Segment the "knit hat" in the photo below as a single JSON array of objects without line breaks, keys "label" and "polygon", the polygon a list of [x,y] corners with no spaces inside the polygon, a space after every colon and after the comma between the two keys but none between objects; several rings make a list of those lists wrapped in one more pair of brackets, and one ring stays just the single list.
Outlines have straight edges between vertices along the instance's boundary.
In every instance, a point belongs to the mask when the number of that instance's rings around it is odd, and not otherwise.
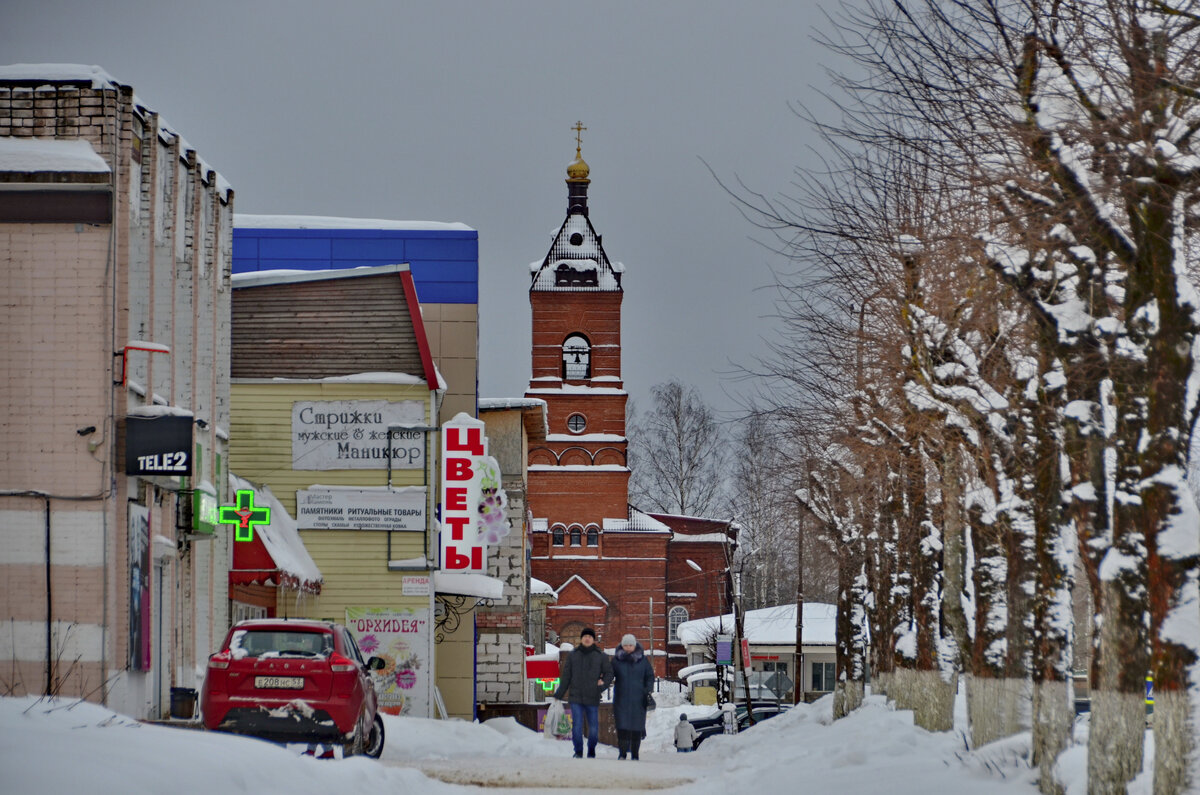
[{"label": "knit hat", "polygon": [[679,716],[680,721],[685,721],[687,720],[687,716],[685,713],[681,713]]},{"label": "knit hat", "polygon": [[584,636],[591,636],[595,641],[596,635],[595,630],[590,627],[586,627],[581,632],[581,638]]},{"label": "knit hat", "polygon": [[635,637],[631,634],[625,634],[620,641],[622,646],[628,645],[632,645],[636,646],[637,642]]}]

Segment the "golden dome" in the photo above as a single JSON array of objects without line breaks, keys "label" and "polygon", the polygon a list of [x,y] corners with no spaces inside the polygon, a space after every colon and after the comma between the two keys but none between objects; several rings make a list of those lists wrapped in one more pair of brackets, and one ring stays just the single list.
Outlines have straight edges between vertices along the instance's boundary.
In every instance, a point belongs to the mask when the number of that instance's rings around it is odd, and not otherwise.
[{"label": "golden dome", "polygon": [[590,170],[588,165],[581,156],[578,150],[576,157],[568,166],[567,169],[568,179],[572,181],[588,181]]}]

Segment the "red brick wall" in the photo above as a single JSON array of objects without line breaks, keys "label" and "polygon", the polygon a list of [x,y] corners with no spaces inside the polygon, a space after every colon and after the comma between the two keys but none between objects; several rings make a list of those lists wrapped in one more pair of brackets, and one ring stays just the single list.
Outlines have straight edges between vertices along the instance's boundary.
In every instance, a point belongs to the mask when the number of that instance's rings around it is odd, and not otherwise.
[{"label": "red brick wall", "polygon": [[591,356],[592,376],[621,377],[621,330],[620,315],[623,292],[530,292],[532,313],[533,377],[562,377],[562,344],[570,333],[581,333],[587,337],[592,347]]},{"label": "red brick wall", "polygon": [[[581,621],[596,628],[599,643],[607,649],[618,645],[623,634],[632,633],[646,648],[650,646],[650,600],[654,599],[654,649],[663,650],[666,636],[665,611],[667,534],[616,533],[602,534],[605,557],[591,560],[553,558],[536,559],[547,534],[537,533],[534,542],[534,575],[558,589],[575,574],[579,575],[608,601],[607,609],[602,611],[557,608],[552,604],[548,610],[547,625],[558,631],[572,621]],[[559,596],[558,605],[598,605],[593,596],[589,600],[580,586],[572,584]],[[655,656],[656,669],[660,675],[665,674],[665,659]],[[563,548],[563,554],[578,554]]]},{"label": "red brick wall", "polygon": [[625,518],[628,514],[627,501],[629,472],[625,471],[607,471],[585,472],[571,470],[541,471],[534,470],[529,473],[527,500],[535,517],[546,518],[551,525],[560,522],[566,525],[573,523],[587,524],[592,523],[601,524],[604,518]]}]

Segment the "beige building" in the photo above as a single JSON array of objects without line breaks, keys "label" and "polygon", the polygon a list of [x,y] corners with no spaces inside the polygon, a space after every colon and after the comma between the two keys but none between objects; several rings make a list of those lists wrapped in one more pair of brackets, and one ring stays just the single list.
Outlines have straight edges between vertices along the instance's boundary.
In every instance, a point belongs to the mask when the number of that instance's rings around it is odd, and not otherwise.
[{"label": "beige building", "polygon": [[0,334],[3,377],[0,381],[0,523],[5,540],[0,555],[0,693],[52,693],[85,697],[139,718],[165,716],[171,687],[195,688],[206,656],[227,629],[229,534],[211,524],[225,482],[229,425],[228,337],[233,193],[176,131],[124,86],[94,66],[21,65],[0,68]]},{"label": "beige building", "polygon": [[[233,471],[269,491],[294,521],[305,549],[321,573],[319,594],[277,589],[272,615],[326,619],[347,624],[365,653],[383,657],[387,667],[378,675],[381,703],[386,712],[414,715],[473,717],[475,584],[439,572],[435,512],[439,455],[437,421],[448,388],[434,364],[425,321],[407,265],[396,264],[341,270],[246,272],[234,277],[233,326]],[[236,552],[231,591],[237,605],[250,585]]]}]

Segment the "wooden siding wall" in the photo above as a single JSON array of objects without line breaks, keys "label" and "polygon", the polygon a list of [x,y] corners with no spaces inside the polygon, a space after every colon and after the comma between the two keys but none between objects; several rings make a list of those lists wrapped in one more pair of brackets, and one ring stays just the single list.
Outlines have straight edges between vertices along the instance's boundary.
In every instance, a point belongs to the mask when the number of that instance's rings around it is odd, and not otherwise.
[{"label": "wooden siding wall", "polygon": [[[387,469],[327,470],[292,470],[291,431],[292,404],[296,401],[377,400],[416,400],[428,407],[428,390],[422,385],[343,383],[285,383],[234,383],[232,389],[231,437],[239,441],[230,448],[230,468],[237,475],[268,486],[293,517],[296,510],[296,491],[313,485],[380,486],[387,484]],[[322,603],[334,576],[318,554],[318,549],[332,551],[340,545],[355,547],[353,570],[372,569],[386,574],[386,533],[378,531],[310,531],[300,533],[307,548],[325,577]],[[392,560],[422,556],[423,533],[392,533]],[[393,486],[422,486],[426,477],[423,469],[395,469],[392,475]],[[434,462],[434,440],[428,440],[427,457]],[[326,535],[340,540],[334,543],[324,541]],[[383,549],[375,550],[375,544],[384,544]]]},{"label": "wooden siding wall", "polygon": [[318,378],[366,372],[401,372],[423,377],[418,347],[399,274],[382,275],[236,288],[232,295],[232,376],[236,378]]},{"label": "wooden siding wall", "polygon": [[[315,484],[359,486],[382,486],[387,484],[387,468],[343,470],[292,470],[291,425],[292,404],[299,401],[343,401],[358,400],[419,401],[425,408],[425,415],[428,420],[429,392],[424,385],[348,382],[306,383],[287,382],[271,383],[240,383],[232,386],[231,436],[239,441],[230,447],[230,469],[239,476],[268,485],[290,512],[295,511],[295,491]],[[392,475],[393,486],[421,486],[425,475],[423,469],[394,469]],[[436,461],[435,447],[426,451]],[[436,440],[427,440],[431,446]]]}]

